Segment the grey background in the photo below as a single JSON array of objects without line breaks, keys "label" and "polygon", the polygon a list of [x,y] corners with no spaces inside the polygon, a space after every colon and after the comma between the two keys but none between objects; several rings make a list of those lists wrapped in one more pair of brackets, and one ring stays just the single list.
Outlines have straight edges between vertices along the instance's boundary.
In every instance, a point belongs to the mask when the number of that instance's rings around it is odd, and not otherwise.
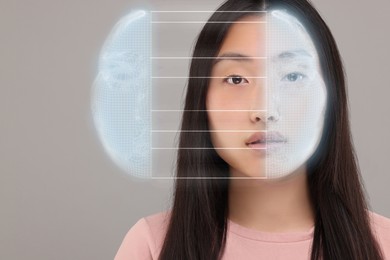
[{"label": "grey background", "polygon": [[[1,207],[0,232],[0,259],[112,259],[128,229],[140,218],[169,208],[172,189],[172,180],[147,182],[131,178],[116,166],[105,153],[93,127],[90,110],[91,85],[95,76],[98,54],[103,42],[116,21],[132,9],[140,7],[151,10],[214,10],[221,1],[123,1],[61,1],[57,0],[11,1],[0,0],[0,88],[0,203]],[[389,74],[390,62],[388,16],[390,9],[390,2],[386,0],[362,1],[315,0],[314,3],[330,27],[337,41],[344,60],[349,81],[349,94],[353,137],[372,210],[390,218],[388,161],[390,142],[388,136],[390,129]],[[172,47],[182,44],[178,38],[172,38]]]}]

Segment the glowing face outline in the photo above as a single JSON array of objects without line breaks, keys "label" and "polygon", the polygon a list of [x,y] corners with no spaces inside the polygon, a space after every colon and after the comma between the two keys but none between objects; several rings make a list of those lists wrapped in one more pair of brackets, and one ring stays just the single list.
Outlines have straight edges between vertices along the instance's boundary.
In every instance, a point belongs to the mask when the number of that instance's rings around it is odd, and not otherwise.
[{"label": "glowing face outline", "polygon": [[[231,176],[245,176],[272,179],[287,176],[303,165],[316,149],[322,134],[327,95],[326,87],[321,74],[318,55],[311,38],[296,18],[283,11],[274,11],[264,16],[246,16],[237,23],[232,25],[221,47],[211,73],[211,78],[206,100],[210,130],[211,140],[218,154],[231,166]],[[266,145],[267,149],[250,149],[264,147],[260,145],[248,146],[247,142],[255,132],[264,132],[267,136],[284,142],[274,142],[270,139]]]}]

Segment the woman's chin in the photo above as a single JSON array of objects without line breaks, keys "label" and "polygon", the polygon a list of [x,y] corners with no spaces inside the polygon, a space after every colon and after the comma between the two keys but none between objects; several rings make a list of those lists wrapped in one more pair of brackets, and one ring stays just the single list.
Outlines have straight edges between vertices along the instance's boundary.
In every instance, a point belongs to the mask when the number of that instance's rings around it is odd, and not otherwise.
[{"label": "woman's chin", "polygon": [[290,170],[284,169],[284,171],[279,170],[277,171],[273,171],[268,168],[262,167],[264,168],[259,168],[251,170],[246,169],[245,171],[231,170],[230,173],[230,177],[233,179],[247,179],[265,181],[269,181],[276,182],[285,180],[291,178],[297,174],[297,173],[302,172],[301,165],[298,169],[292,170],[293,169]]}]

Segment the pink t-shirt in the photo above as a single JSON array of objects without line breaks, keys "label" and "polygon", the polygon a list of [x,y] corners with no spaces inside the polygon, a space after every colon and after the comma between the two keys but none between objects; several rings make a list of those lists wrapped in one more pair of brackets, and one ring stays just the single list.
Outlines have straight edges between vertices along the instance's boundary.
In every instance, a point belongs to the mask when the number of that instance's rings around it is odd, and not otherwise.
[{"label": "pink t-shirt", "polygon": [[[295,233],[268,233],[247,228],[237,224],[229,220],[227,236],[226,246],[222,260],[232,260],[243,259],[248,260],[269,259],[276,260],[281,259],[286,260],[291,259],[295,260],[300,259],[310,259],[310,247],[312,242],[314,227],[305,232]],[[163,243],[169,216],[169,211],[166,211],[145,217],[139,220],[127,233],[116,255],[114,260],[157,260]],[[384,254],[385,258],[390,260],[390,219],[386,218],[375,213],[371,213],[370,217],[373,228]]]}]

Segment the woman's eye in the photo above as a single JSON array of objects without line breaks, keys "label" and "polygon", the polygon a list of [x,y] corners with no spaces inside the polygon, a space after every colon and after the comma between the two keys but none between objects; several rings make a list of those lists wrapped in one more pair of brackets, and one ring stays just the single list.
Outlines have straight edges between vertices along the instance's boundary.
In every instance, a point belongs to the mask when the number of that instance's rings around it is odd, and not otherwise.
[{"label": "woman's eye", "polygon": [[300,73],[294,72],[295,73],[290,73],[286,75],[283,79],[284,80],[286,80],[290,82],[294,82],[302,80],[305,78],[305,75]]},{"label": "woman's eye", "polygon": [[226,77],[224,81],[228,83],[228,84],[237,85],[245,83],[249,83],[247,82],[249,81],[244,78],[238,75],[233,75]]}]

